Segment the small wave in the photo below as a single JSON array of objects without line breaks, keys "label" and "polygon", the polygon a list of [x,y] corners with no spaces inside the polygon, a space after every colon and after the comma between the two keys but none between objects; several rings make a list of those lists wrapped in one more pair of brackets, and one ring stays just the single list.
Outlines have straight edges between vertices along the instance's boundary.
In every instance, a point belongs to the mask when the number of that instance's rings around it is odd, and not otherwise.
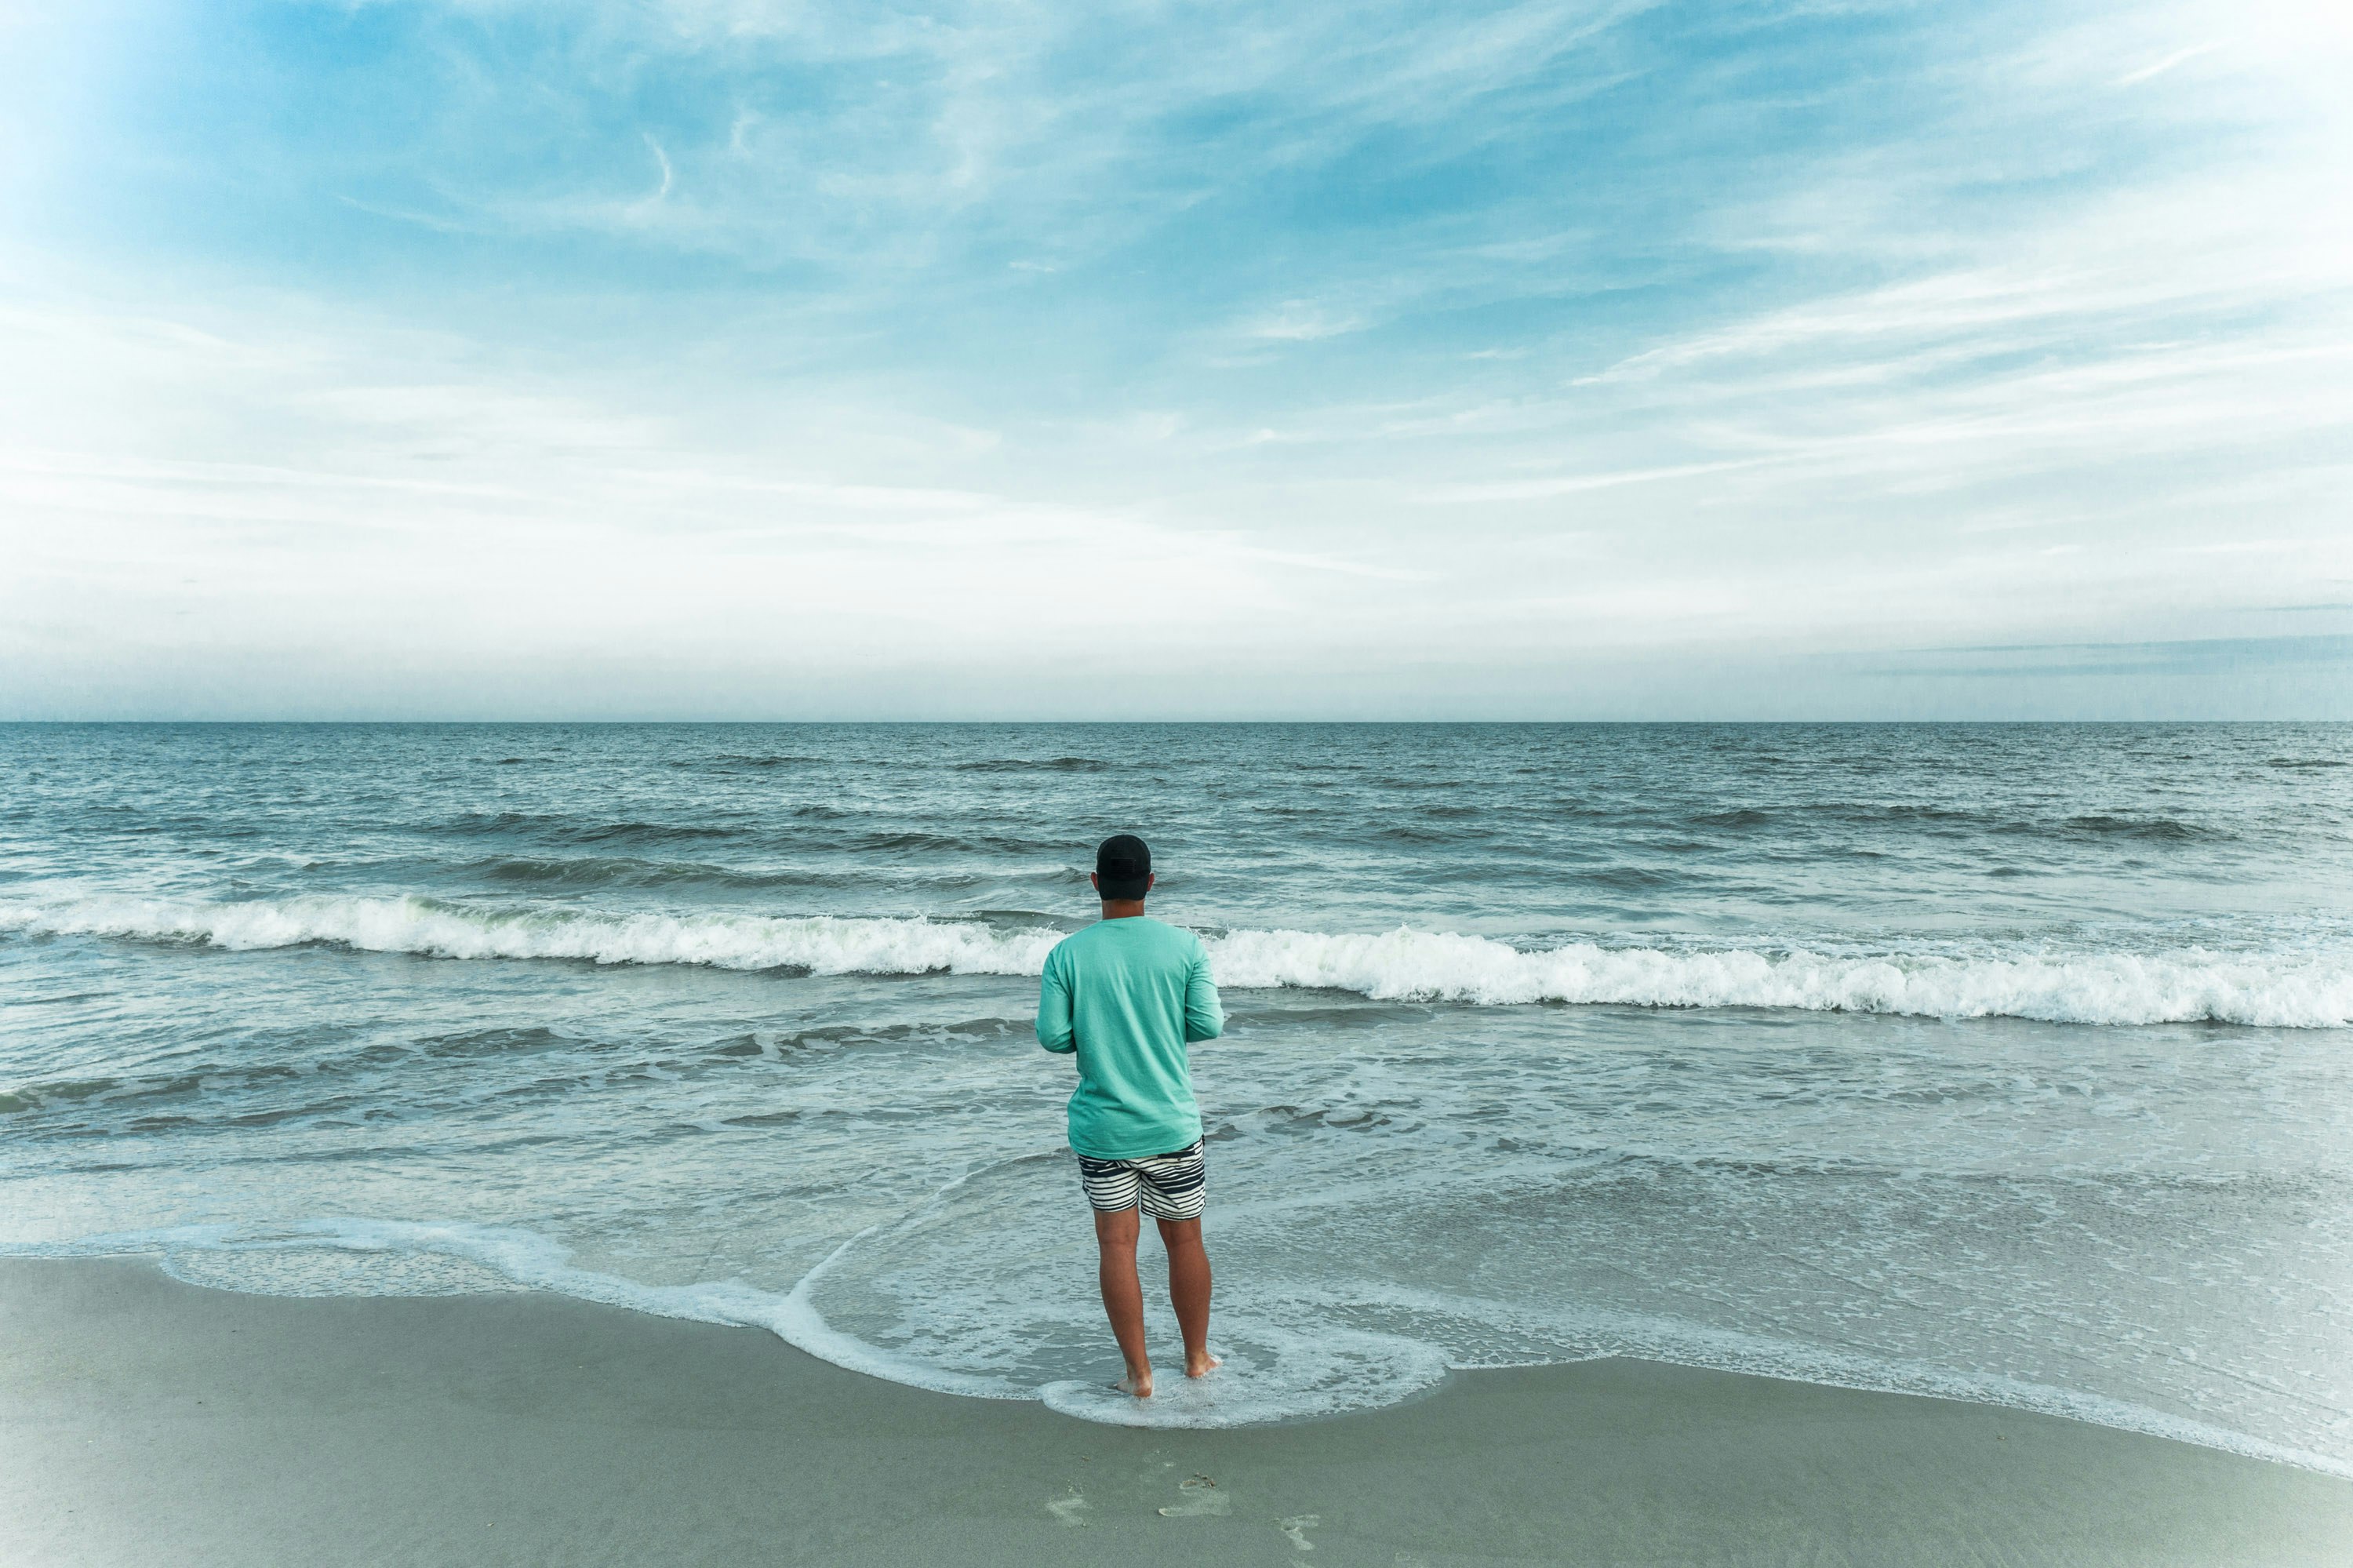
[{"label": "small wave", "polygon": [[723,825],[638,821],[598,821],[508,810],[496,812],[468,812],[433,826],[429,831],[462,837],[521,834],[561,842],[657,844],[742,838],[751,830]]},{"label": "small wave", "polygon": [[811,756],[790,754],[722,754],[702,761],[692,759],[677,759],[667,764],[673,768],[693,768],[706,766],[720,768],[767,768],[821,764],[829,759]]},{"label": "small wave", "polygon": [[[2090,1025],[2211,1022],[2270,1027],[2335,1028],[2353,1024],[2353,967],[2343,961],[2202,951],[2037,953],[2007,958],[1907,954],[1854,957],[1750,949],[1675,950],[1576,942],[1529,951],[1488,938],[1399,928],[1381,935],[1244,929],[1208,936],[1206,943],[1220,984],[1240,989],[1303,988],[1353,991],[1376,1000],[1506,1005],[1550,1003],[1887,1013],[1950,1018],[2008,1017]],[[87,935],[252,949],[321,944],[448,959],[543,959],[831,974],[1036,975],[1063,931],[1053,925],[864,917],[595,913],[568,908],[503,908],[417,897],[313,896],[238,902],[95,897],[54,904],[0,903],[0,928],[32,935]]]},{"label": "small wave", "polygon": [[572,1044],[567,1037],[543,1026],[520,1028],[507,1027],[473,1030],[425,1037],[417,1044],[425,1054],[440,1056],[503,1055],[514,1053],[539,1052],[560,1048]]},{"label": "small wave", "polygon": [[2071,817],[2063,823],[2066,830],[2076,832],[2158,840],[2185,840],[2206,835],[2206,831],[2194,825],[2166,818],[2131,818],[2103,814]]},{"label": "small wave", "polygon": [[[2057,820],[2006,818],[1986,812],[1939,806],[1820,800],[1786,810],[1792,821],[1806,824],[1824,823],[1875,829],[1904,827],[1952,834],[1972,830],[2008,836],[2074,838],[2112,836],[2164,841],[2181,841],[2225,836],[2214,828],[2162,817],[2137,817],[2092,812]],[[1753,808],[1736,808],[1693,814],[1680,820],[1683,825],[1707,829],[1759,829],[1785,825],[1775,812]]]},{"label": "small wave", "polygon": [[1073,756],[1065,756],[1043,759],[1008,758],[974,760],[954,764],[951,770],[961,772],[1097,772],[1110,769],[1113,765],[1104,760]]},{"label": "small wave", "polygon": [[1366,830],[1363,836],[1366,842],[1412,845],[1445,843],[1458,840],[1461,836],[1461,832],[1402,822]]},{"label": "small wave", "polygon": [[655,861],[638,858],[583,856],[549,859],[522,856],[496,856],[461,863],[451,868],[457,875],[476,875],[489,882],[528,885],[617,887],[706,886],[746,890],[840,886],[860,881],[853,874],[802,870],[748,871],[703,863]]},{"label": "small wave", "polygon": [[912,830],[870,832],[850,836],[842,846],[855,853],[910,853],[976,854],[987,853],[1029,856],[1050,853],[1067,857],[1071,848],[1067,842],[988,834],[968,837]]},{"label": "small wave", "polygon": [[90,1079],[67,1080],[25,1086],[15,1093],[0,1097],[0,1109],[12,1112],[40,1108],[58,1102],[76,1103],[117,1088],[122,1080],[111,1076]]}]

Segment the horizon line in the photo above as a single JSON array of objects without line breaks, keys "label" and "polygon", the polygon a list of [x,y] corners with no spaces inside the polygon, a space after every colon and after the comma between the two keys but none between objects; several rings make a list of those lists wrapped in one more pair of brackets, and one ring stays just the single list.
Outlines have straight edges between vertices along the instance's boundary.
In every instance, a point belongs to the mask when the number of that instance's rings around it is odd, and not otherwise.
[{"label": "horizon line", "polygon": [[2353,727],[2353,717],[2165,716],[2167,717],[2048,716],[1948,717],[1713,717],[1599,718],[1556,717],[1230,717],[1225,718],[982,717],[793,717],[789,718],[607,717],[587,718],[251,717],[0,717],[0,727],[601,727],[960,726],[1068,727],[1072,726],[1202,727],[1221,726],[1490,727],[1796,727],[1872,726],[1961,727],[2100,726],[2122,727],[2321,725]]}]

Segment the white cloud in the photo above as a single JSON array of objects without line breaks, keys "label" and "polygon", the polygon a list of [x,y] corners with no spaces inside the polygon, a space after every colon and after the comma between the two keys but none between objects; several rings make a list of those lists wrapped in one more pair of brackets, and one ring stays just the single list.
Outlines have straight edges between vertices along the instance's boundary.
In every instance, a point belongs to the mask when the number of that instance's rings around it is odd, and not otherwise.
[{"label": "white cloud", "polygon": [[1306,301],[1287,302],[1271,316],[1261,319],[1245,329],[1247,336],[1265,340],[1285,342],[1313,342],[1361,330],[1366,323],[1360,317],[1330,312]]},{"label": "white cloud", "polygon": [[2217,42],[2210,41],[2174,50],[2150,63],[2129,71],[2116,79],[2118,86],[2133,86],[2150,79],[2200,56],[2210,53],[2219,47]]},{"label": "white cloud", "polygon": [[[493,158],[438,176],[448,213],[355,189],[343,201],[492,249],[528,238],[507,278],[535,325],[441,313],[440,291],[281,287],[163,252],[94,268],[70,253],[12,262],[0,346],[0,712],[40,691],[267,707],[296,689],[447,694],[530,667],[504,712],[686,673],[738,711],[805,712],[826,692],[912,711],[1068,712],[1072,690],[1250,712],[1302,694],[1412,692],[1422,711],[1478,711],[1645,660],[1656,689],[1772,699],[1770,660],[1924,644],[2204,636],[2353,573],[2353,220],[2340,198],[2347,111],[2319,90],[2337,24],[2316,11],[2199,5],[2089,16],[1900,68],[1923,101],[1866,136],[1750,160],[1662,127],[1659,160],[1616,173],[1506,165],[1488,203],[1453,202],[1458,159],[1544,127],[1627,68],[1625,7],[1532,5],[1414,33],[1388,14],[1219,12],[1186,50],[1155,32],[1175,15],[977,10],[930,19],[719,1],[611,13],[575,40],[597,69],[556,83],[585,101],[667,56],[851,65],[879,84],[828,118],[762,98],[759,71],[723,72],[711,113],[612,130],[613,158],[492,178]],[[1344,218],[1282,231],[1283,199],[1332,196]],[[559,243],[586,232],[629,241],[573,274]],[[642,335],[596,338],[605,309],[660,314]],[[1215,243],[1152,252],[1143,237],[1198,222]],[[1371,145],[1381,154],[1317,185],[1324,164]],[[234,672],[191,698],[187,671]]]}]

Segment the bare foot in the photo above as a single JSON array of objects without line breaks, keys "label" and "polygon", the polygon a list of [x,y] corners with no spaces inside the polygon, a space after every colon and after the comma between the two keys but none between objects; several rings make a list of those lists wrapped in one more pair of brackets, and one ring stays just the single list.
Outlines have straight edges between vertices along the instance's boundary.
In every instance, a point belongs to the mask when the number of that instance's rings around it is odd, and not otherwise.
[{"label": "bare foot", "polygon": [[1148,1367],[1140,1373],[1131,1372],[1110,1386],[1121,1392],[1128,1393],[1139,1399],[1151,1398],[1153,1392],[1153,1374]]},{"label": "bare foot", "polygon": [[1186,1369],[1186,1375],[1189,1378],[1198,1378],[1222,1364],[1220,1359],[1205,1352],[1197,1358],[1188,1355]]}]

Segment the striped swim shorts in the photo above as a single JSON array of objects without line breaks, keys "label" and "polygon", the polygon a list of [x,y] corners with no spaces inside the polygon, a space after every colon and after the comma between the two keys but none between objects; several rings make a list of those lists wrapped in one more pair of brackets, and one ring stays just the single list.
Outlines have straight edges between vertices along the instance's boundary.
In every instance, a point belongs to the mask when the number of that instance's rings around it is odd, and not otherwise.
[{"label": "striped swim shorts", "polygon": [[1092,1209],[1106,1212],[1123,1212],[1138,1208],[1157,1220],[1182,1221],[1200,1218],[1205,1203],[1206,1167],[1203,1142],[1198,1139],[1187,1148],[1167,1154],[1124,1160],[1104,1160],[1078,1155],[1083,1189]]}]

